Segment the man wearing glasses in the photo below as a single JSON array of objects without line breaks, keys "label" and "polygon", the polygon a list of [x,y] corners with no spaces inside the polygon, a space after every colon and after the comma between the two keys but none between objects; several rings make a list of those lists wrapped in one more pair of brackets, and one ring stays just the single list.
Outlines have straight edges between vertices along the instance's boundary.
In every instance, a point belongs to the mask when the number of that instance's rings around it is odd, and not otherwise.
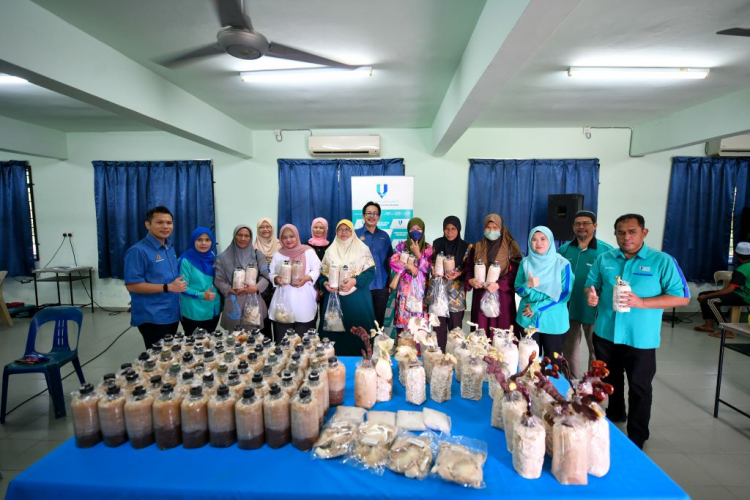
[{"label": "man wearing glasses", "polygon": [[383,326],[389,293],[389,261],[393,253],[393,248],[388,233],[378,228],[378,224],[381,214],[381,206],[377,203],[371,201],[366,204],[362,210],[365,225],[355,231],[357,236],[370,248],[376,267],[376,274],[370,285],[370,289],[372,297],[376,320],[381,327]]},{"label": "man wearing glasses", "polygon": [[[564,356],[568,359],[572,373],[576,378],[580,378],[583,372],[587,370],[591,361],[595,360],[593,341],[593,333],[596,314],[596,308],[588,305],[586,296],[584,292],[584,285],[592,265],[598,255],[613,250],[612,246],[593,237],[597,228],[596,215],[590,211],[580,211],[575,214],[573,225],[575,239],[561,246],[558,253],[567,259],[571,264],[575,277],[574,283],[569,304],[570,327],[566,335],[564,346]],[[582,332],[585,337],[589,352],[589,364],[581,369],[579,359],[579,349]]]}]

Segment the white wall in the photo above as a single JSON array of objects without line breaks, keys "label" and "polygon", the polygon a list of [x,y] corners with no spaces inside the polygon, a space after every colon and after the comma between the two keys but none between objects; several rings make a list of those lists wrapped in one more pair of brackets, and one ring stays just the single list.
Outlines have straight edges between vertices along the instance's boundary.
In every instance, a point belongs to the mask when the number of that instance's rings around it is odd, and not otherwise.
[{"label": "white wall", "polygon": [[[382,157],[405,157],[406,174],[415,177],[415,214],[425,219],[428,240],[440,236],[443,217],[453,214],[465,220],[467,202],[469,158],[599,158],[601,163],[599,201],[600,237],[614,244],[611,226],[617,216],[628,211],[643,214],[651,231],[646,242],[659,250],[663,234],[671,155],[702,156],[702,145],[640,158],[628,158],[629,132],[624,130],[594,130],[592,139],[586,139],[579,129],[471,129],[444,158],[429,155],[430,133],[429,129],[326,130],[325,135],[380,134],[382,138]],[[277,142],[271,131],[258,131],[253,134],[255,158],[242,160],[163,132],[91,133],[68,133],[69,161],[60,161],[0,153],[0,160],[27,159],[32,163],[42,265],[49,260],[62,240],[62,232],[72,231],[79,264],[97,265],[96,219],[93,188],[93,160],[213,159],[214,163],[217,233],[221,249],[226,246],[236,225],[242,223],[254,224],[262,215],[276,219],[278,195],[276,159],[281,158],[308,158],[306,132],[285,132],[283,142]],[[95,280],[95,300],[104,307],[125,307],[130,299],[121,280]],[[34,302],[33,286],[5,280],[5,301]],[[40,286],[40,303],[56,301],[55,285],[44,284]],[[52,265],[74,265],[70,248],[65,244]],[[81,287],[76,285],[76,300],[81,303],[86,298]]]}]

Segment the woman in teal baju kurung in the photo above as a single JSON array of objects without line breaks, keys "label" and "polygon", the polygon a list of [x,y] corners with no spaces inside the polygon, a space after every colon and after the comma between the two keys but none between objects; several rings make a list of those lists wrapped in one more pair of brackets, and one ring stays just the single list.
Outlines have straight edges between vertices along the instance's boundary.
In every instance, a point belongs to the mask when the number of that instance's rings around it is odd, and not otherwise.
[{"label": "woman in teal baju kurung", "polygon": [[[335,342],[335,351],[338,356],[358,356],[364,345],[360,338],[351,333],[351,328],[357,326],[369,331],[375,327],[375,315],[369,286],[375,275],[375,264],[369,248],[354,235],[353,224],[347,220],[342,220],[337,226],[335,240],[327,250],[323,259],[319,281],[320,289],[324,291],[322,307],[322,314],[319,331],[320,337],[326,337]],[[344,332],[333,332],[325,330],[325,314],[330,298],[334,293],[338,295],[343,315]],[[330,268],[333,263],[340,269],[345,265],[349,267],[350,279],[340,281],[338,291],[330,288],[328,279]]]}]

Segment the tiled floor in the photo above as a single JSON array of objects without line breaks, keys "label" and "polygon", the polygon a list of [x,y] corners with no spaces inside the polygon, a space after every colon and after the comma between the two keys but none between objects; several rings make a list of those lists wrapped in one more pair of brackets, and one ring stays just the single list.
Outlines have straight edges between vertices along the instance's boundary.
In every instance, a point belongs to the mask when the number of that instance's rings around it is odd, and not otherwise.
[{"label": "tiled floor", "polygon": [[[651,426],[652,436],[643,450],[695,499],[750,499],[750,420],[726,407],[721,407],[719,419],[712,417],[718,354],[718,340],[692,330],[693,324],[677,325],[673,330],[665,322],[662,332],[662,348],[658,350],[658,368]],[[0,492],[3,498],[9,481],[72,435],[71,418],[56,420],[50,416],[51,406],[46,393],[27,403],[7,417],[5,425],[0,426]],[[101,352],[128,327],[129,315],[125,313],[115,316],[99,311],[94,314],[86,309],[81,337],[80,359],[85,362]],[[126,332],[108,351],[83,368],[87,380],[96,381],[123,362],[132,360],[144,347],[136,329]],[[722,396],[744,410],[750,413],[750,359],[728,350]],[[17,320],[14,328],[0,326],[0,367],[23,354],[29,320]],[[42,375],[19,375],[10,378],[9,409],[46,387]],[[64,381],[65,392],[70,393],[80,385],[74,375]],[[51,328],[40,339],[50,342]],[[45,344],[39,343],[40,351]]]}]

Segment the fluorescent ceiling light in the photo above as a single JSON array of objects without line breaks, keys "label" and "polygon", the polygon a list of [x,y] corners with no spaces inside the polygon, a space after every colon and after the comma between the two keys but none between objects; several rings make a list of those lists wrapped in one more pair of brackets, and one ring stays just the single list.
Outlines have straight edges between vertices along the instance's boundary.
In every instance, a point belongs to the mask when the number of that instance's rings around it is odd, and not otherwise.
[{"label": "fluorescent ceiling light", "polygon": [[567,72],[569,77],[585,79],[606,80],[665,80],[688,79],[704,79],[708,77],[710,69],[706,68],[674,68],[652,67],[570,67]]},{"label": "fluorescent ceiling light", "polygon": [[239,74],[244,82],[270,82],[274,83],[283,82],[297,82],[306,83],[312,81],[329,81],[362,78],[372,76],[372,66],[351,69],[335,68],[327,67],[303,69],[296,69],[269,71],[259,71],[243,72]]},{"label": "fluorescent ceiling light", "polygon": [[0,84],[14,84],[27,83],[27,80],[26,80],[22,78],[10,75],[2,74],[0,74]]}]

